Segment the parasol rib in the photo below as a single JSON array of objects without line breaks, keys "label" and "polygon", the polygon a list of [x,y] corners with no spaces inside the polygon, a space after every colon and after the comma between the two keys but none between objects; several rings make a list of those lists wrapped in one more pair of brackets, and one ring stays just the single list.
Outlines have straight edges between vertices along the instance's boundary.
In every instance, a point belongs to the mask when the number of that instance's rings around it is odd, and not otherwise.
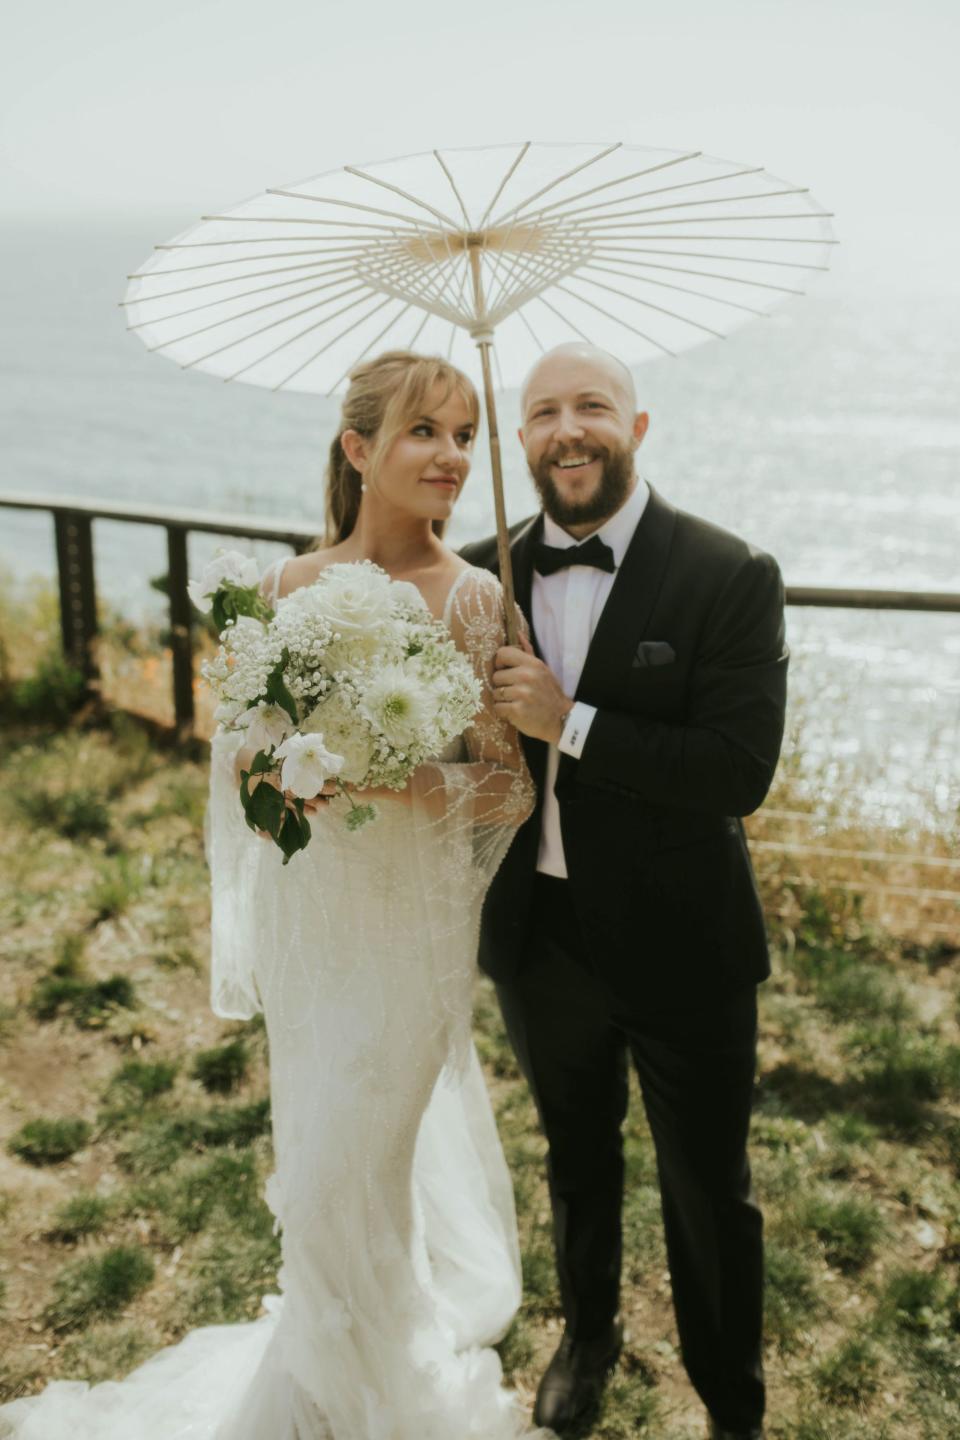
[{"label": "parasol rib", "polygon": [[[686,216],[679,219],[667,219],[647,221],[636,221],[622,228],[629,230],[652,228],[673,225],[679,223],[708,224],[774,221],[779,222],[789,220],[821,220],[832,217],[822,212],[797,212],[797,213],[763,215],[733,215],[694,217]],[[590,227],[590,234],[617,227],[618,221],[610,221]],[[762,240],[770,237],[749,237]],[[818,240],[816,243],[825,243]]]},{"label": "parasol rib", "polygon": [[482,215],[477,228],[482,231],[487,223],[488,219],[507,184],[530,149],[531,141],[523,142],[519,152],[511,164]]},{"label": "parasol rib", "polygon": [[[622,258],[622,251],[617,251],[618,263],[645,269],[653,269],[668,272],[713,279],[739,285],[743,285],[770,290],[785,294],[801,295],[806,292],[795,288],[777,285],[770,282],[764,282],[740,276],[733,276],[704,271],[687,267],[672,266],[653,262]],[[599,246],[595,254],[604,255],[608,252]]]},{"label": "parasol rib", "polygon": [[[715,243],[740,242],[767,244],[777,243],[794,244],[837,245],[838,241],[819,237],[740,235],[725,235],[713,237],[701,234],[697,235],[678,234],[676,235],[660,235],[653,237],[660,242],[675,241],[706,243]],[[607,236],[605,240],[630,240],[638,238],[628,234]],[[755,260],[750,257],[741,257],[753,263],[773,263]],[[800,266],[802,268],[825,268]],[[655,222],[659,223],[677,223],[675,222]]]},{"label": "parasol rib", "polygon": [[433,215],[445,225],[455,230],[458,228],[455,221],[448,215],[426,202],[397,186],[379,177],[372,176],[358,168],[349,165],[343,167],[345,172],[399,195],[413,204]]},{"label": "parasol rib", "polygon": [[719,175],[712,175],[667,186],[661,186],[627,196],[620,196],[574,210],[561,209],[551,216],[551,220],[574,218],[582,214],[596,214],[610,207],[666,193],[709,185],[731,179],[764,172],[762,167],[745,167],[745,168]]},{"label": "parasol rib", "polygon": [[451,173],[438,150],[433,150],[433,154],[448,181],[459,206],[467,229],[470,230],[470,217],[459,190]]},{"label": "parasol rib", "polygon": [[[315,312],[330,301],[324,301],[317,305],[308,306],[288,316],[280,317],[234,340],[229,341],[216,349],[185,364],[181,368],[192,368],[272,329],[296,319],[303,315]],[[334,311],[300,333],[304,334],[315,328],[320,324],[324,324],[362,303],[370,296],[366,292],[339,310]],[[298,338],[298,334],[283,342],[273,351],[268,352],[263,358],[267,358]],[[366,290],[366,287],[359,286],[355,289]]]},{"label": "parasol rib", "polygon": [[[608,285],[603,282],[588,279],[584,277],[576,277],[582,282],[629,300],[685,324],[691,325],[719,339],[725,338],[722,333],[702,323],[680,313],[633,295],[620,288]],[[625,323],[622,319],[607,312],[584,296],[580,295],[564,286],[557,286],[561,291],[574,297],[598,310],[612,319],[618,319],[621,324]]]},{"label": "parasol rib", "polygon": [[[247,215],[225,216],[202,216],[202,222],[258,224],[298,224],[341,227],[351,225],[359,229],[395,236],[397,231],[396,225],[378,225],[371,222],[356,221],[353,217],[344,220],[302,216],[251,216]],[[413,233],[420,233],[412,220],[407,220]]]},{"label": "parasol rib", "polygon": [[[292,271],[314,270],[326,274],[335,273],[333,268],[328,268],[320,262],[307,261],[291,266],[275,267],[265,270],[248,272],[244,274],[222,277],[216,280],[202,281],[173,290],[164,291],[118,302],[121,308],[150,303],[226,284],[237,284],[249,279],[263,278]],[[163,277],[176,271],[158,272],[140,277],[127,277],[151,279]],[[341,263],[341,268],[348,269],[353,267]],[[208,266],[186,268],[208,268]]]},{"label": "parasol rib", "polygon": [[699,151],[683,154],[624,176],[609,180],[559,201],[555,201],[524,217],[528,222],[561,207],[601,191],[642,177],[700,157],[703,153]]},{"label": "parasol rib", "polygon": [[304,362],[272,388],[275,393],[310,366],[334,345],[390,303],[390,297],[388,297],[342,330],[308,360]]},{"label": "parasol rib", "polygon": [[360,361],[368,354],[374,345],[378,344],[412,307],[409,303],[393,318],[387,324],[354,358],[347,370],[343,372],[334,384],[327,392],[327,398],[331,397],[339,386],[357,367]]},{"label": "parasol rib", "polygon": [[[285,295],[261,305],[254,305],[248,310],[241,310],[238,315],[227,315],[221,320],[215,320],[209,325],[202,325],[197,329],[164,341],[161,345],[148,345],[147,349],[152,356],[159,350],[167,350],[172,345],[179,345],[185,340],[194,340],[199,335],[206,335],[212,330],[219,330],[222,325],[231,325],[238,320],[246,320],[249,315],[259,315],[265,310],[272,310],[278,305],[287,305],[293,300],[302,300],[308,295],[317,295],[322,290],[328,290],[330,285],[316,285],[310,290],[301,290],[297,295]],[[357,291],[366,289],[366,285],[352,285],[318,303],[327,305]],[[292,319],[299,315],[306,315],[308,311],[316,309],[316,305],[308,305],[305,309],[295,311],[293,316],[283,317]],[[342,286],[343,280],[333,280],[330,284]],[[161,321],[154,320],[153,325],[161,324]]]},{"label": "parasol rib", "polygon": [[[776,198],[793,195],[809,194],[809,189],[805,187],[796,187],[779,191],[755,192],[741,195],[708,197],[703,199],[672,202],[655,206],[614,213],[603,218],[607,220],[615,220],[676,209],[686,209],[710,205],[739,203],[750,200]],[[767,218],[788,218],[778,215],[773,215]],[[557,218],[570,219],[569,215]],[[809,212],[818,216],[821,212]],[[698,217],[688,217],[694,220]]]},{"label": "parasol rib", "polygon": [[715,296],[706,292],[641,275],[634,275],[629,272],[602,265],[588,264],[582,269],[604,273],[631,279],[637,283],[655,286],[705,299],[714,303],[732,307],[753,315],[767,317],[767,312],[724,297]]},{"label": "parasol rib", "polygon": [[[587,343],[591,345],[595,344],[594,340],[589,336],[572,321],[567,318],[553,303],[547,300],[543,294],[539,294],[534,298],[548,309],[561,320],[564,324],[568,326]],[[665,347],[658,347],[662,349]]]},{"label": "parasol rib", "polygon": [[[328,317],[324,317],[301,330],[295,335],[281,342],[271,350],[245,365],[225,379],[234,380],[240,375],[278,354],[313,331],[355,308],[370,297],[364,297]],[[369,310],[332,338],[317,355],[328,349],[341,338],[390,303],[389,297],[381,300]],[[288,375],[279,385],[271,388],[278,389],[292,377]]]},{"label": "parasol rib", "polygon": [[[620,247],[604,243],[594,247],[594,254],[609,253],[632,255],[651,255],[668,256],[672,258],[692,258],[705,259],[714,262],[772,266],[782,268],[800,269],[806,271],[825,271],[827,267],[796,261],[791,262],[762,257],[729,255],[706,252],[691,252],[650,248],[642,249],[636,246]],[[715,278],[728,278],[732,280],[738,278],[719,276]],[[645,264],[638,260],[630,263]],[[689,273],[707,273],[698,271]]]},{"label": "parasol rib", "polygon": [[514,313],[524,324],[534,342],[542,354],[546,352],[546,348],[537,335],[523,309],[518,309]]},{"label": "parasol rib", "polygon": [[[136,331],[148,326],[161,324],[212,308],[229,305],[233,302],[311,280],[323,278],[322,273],[317,275],[298,276],[297,278],[279,282],[268,286],[261,286],[226,297],[210,300],[181,310],[143,321],[127,327],[128,331]],[[320,289],[326,288],[343,283],[343,278],[328,281]],[[242,315],[224,317],[222,323],[242,317]],[[149,299],[169,298],[165,296],[149,297],[144,303],[149,303]],[[314,292],[307,290],[300,293],[305,295]],[[300,298],[296,296],[283,297],[287,299]],[[197,289],[208,288],[198,285]],[[247,311],[242,314],[254,313]],[[352,270],[352,266],[345,269]]]},{"label": "parasol rib", "polygon": [[[618,142],[607,147],[588,159],[561,174],[526,199],[502,214],[496,223],[499,227],[506,219],[524,210],[536,200],[560,184],[600,161],[620,148],[622,143]],[[524,216],[525,220],[529,220],[531,216]]]},{"label": "parasol rib", "polygon": [[[354,201],[344,200],[326,196],[314,196],[301,192],[277,188],[267,188],[266,194],[342,207],[400,220],[407,224],[416,223],[426,225],[428,222],[414,222],[411,216],[399,212]],[[434,222],[429,222],[431,228],[438,231],[442,228]]]}]

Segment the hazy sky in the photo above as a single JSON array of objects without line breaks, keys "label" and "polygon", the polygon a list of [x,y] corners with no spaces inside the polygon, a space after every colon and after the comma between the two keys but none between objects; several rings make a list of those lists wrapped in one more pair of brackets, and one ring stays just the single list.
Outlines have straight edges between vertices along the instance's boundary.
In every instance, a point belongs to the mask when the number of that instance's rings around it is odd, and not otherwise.
[{"label": "hazy sky", "polygon": [[960,187],[955,184],[960,117],[955,61],[960,45],[960,9],[953,0],[633,0],[484,0],[472,5],[427,0],[151,0],[16,0],[6,10],[0,66],[0,217],[131,217],[151,211],[175,232],[199,216],[264,189],[339,166],[428,148],[530,139],[610,140],[704,151],[766,168],[810,189],[836,216],[841,241],[832,285],[959,290]]}]

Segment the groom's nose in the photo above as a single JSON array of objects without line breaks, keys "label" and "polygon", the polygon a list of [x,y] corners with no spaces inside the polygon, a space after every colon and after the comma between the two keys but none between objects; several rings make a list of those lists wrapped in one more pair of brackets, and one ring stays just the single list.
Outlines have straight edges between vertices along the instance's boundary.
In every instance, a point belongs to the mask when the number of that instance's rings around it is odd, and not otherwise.
[{"label": "groom's nose", "polygon": [[559,412],[555,433],[555,437],[560,440],[577,439],[582,438],[584,431],[583,425],[575,410],[564,406]]}]

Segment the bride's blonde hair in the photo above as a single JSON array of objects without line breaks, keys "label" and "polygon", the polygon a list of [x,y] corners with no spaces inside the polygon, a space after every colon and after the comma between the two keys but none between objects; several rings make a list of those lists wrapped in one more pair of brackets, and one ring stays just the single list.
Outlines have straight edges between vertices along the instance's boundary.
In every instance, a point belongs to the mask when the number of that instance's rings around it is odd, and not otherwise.
[{"label": "bride's blonde hair", "polygon": [[[329,546],[345,539],[355,528],[361,500],[361,475],[349,462],[340,441],[344,431],[352,429],[373,443],[367,474],[373,475],[393,441],[411,421],[423,413],[427,400],[437,386],[444,388],[440,404],[445,404],[454,392],[459,393],[469,409],[473,425],[479,425],[479,399],[472,381],[462,372],[443,358],[391,350],[357,367],[350,375],[350,385],[343,401],[339,429],[331,445],[326,475],[326,530],[323,542]],[[444,521],[434,521],[434,530],[442,535]]]}]

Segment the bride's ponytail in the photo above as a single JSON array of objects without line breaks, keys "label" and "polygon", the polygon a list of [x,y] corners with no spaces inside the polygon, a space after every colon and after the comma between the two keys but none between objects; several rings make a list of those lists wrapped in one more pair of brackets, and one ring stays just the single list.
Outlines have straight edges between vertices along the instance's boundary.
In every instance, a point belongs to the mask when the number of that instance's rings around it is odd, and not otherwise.
[{"label": "bride's ponytail", "polygon": [[348,536],[354,529],[359,511],[361,495],[361,476],[350,463],[343,449],[341,441],[342,429],[338,431],[331,445],[326,473],[326,498],[325,511],[326,527],[324,539],[325,546],[332,546]]},{"label": "bride's ponytail", "polygon": [[[438,386],[443,388],[444,401],[456,390],[468,405],[474,425],[479,422],[479,398],[470,379],[445,359],[392,350],[358,366],[350,375],[350,384],[344,399],[337,433],[331,445],[326,473],[325,530],[323,545],[332,546],[347,538],[355,527],[360,509],[362,478],[349,461],[340,441],[345,430],[353,430],[372,443],[366,474],[370,481],[393,441],[414,418],[422,414],[428,398]],[[433,527],[442,534],[443,522],[436,521]]]}]

